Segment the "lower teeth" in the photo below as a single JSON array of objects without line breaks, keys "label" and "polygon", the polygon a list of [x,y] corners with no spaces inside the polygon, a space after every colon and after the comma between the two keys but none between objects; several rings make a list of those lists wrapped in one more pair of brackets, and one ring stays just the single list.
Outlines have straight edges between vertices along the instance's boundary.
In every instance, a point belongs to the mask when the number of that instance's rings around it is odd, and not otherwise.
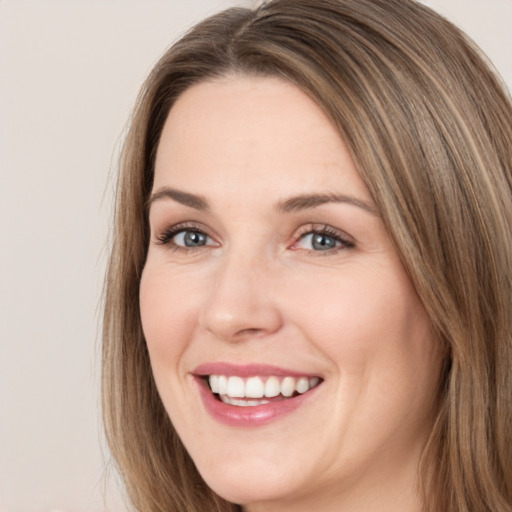
[{"label": "lower teeth", "polygon": [[290,397],[284,397],[283,395],[279,395],[271,399],[245,399],[229,397],[228,395],[215,395],[219,400],[226,404],[231,405],[244,407],[249,406],[256,406],[270,404],[268,403],[285,400],[299,395],[295,393]]},{"label": "lower teeth", "polygon": [[253,406],[264,405],[270,403],[270,401],[262,399],[263,400],[248,400],[233,398],[226,395],[220,395],[219,397],[222,402],[226,404],[245,407],[246,406]]}]

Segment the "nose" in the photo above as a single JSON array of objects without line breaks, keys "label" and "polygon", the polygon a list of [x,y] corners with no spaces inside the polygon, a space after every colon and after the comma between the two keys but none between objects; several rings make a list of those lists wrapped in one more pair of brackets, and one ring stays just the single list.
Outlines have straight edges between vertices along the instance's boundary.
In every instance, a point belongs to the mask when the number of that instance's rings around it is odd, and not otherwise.
[{"label": "nose", "polygon": [[261,337],[274,333],[282,327],[282,313],[276,302],[277,280],[273,280],[270,265],[261,258],[249,258],[245,256],[232,255],[228,260],[222,262],[216,270],[212,280],[212,287],[206,293],[206,298],[200,322],[205,330],[222,340],[233,342],[249,338]]}]

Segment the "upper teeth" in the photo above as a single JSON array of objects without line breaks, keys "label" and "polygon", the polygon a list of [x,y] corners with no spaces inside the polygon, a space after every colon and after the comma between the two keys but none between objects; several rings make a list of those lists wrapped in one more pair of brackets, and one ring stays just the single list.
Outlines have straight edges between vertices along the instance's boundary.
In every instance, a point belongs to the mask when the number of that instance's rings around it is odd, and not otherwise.
[{"label": "upper teeth", "polygon": [[297,378],[289,376],[280,379],[274,375],[267,378],[256,376],[245,379],[238,376],[210,375],[208,379],[210,387],[213,392],[218,394],[236,398],[250,398],[275,397],[281,394],[286,397],[290,397],[296,392],[300,394],[304,393],[318,384],[320,379],[316,377],[301,377]]}]

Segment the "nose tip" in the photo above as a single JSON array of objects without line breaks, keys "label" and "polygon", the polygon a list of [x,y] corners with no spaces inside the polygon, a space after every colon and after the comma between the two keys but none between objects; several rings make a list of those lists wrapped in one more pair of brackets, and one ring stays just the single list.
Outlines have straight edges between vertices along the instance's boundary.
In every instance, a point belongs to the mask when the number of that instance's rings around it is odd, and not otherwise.
[{"label": "nose tip", "polygon": [[274,332],[278,330],[280,325],[280,321],[277,314],[266,313],[262,311],[249,310],[245,311],[241,310],[247,305],[239,304],[236,307],[238,311],[230,313],[212,312],[208,315],[205,325],[206,329],[217,337],[227,341],[236,341],[248,338],[258,338]]},{"label": "nose tip", "polygon": [[226,267],[217,273],[214,285],[208,295],[202,317],[202,327],[215,336],[226,341],[238,341],[244,339],[261,337],[275,332],[280,329],[282,322],[281,312],[275,300],[275,283],[269,282],[268,276],[263,276],[264,272],[258,272],[256,265],[243,265],[240,261]]}]

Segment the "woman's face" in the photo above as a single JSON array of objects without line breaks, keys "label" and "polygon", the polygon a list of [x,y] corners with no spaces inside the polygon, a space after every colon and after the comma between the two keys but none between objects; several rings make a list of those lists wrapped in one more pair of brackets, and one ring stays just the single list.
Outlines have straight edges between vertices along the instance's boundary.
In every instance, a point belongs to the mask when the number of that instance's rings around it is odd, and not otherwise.
[{"label": "woman's face", "polygon": [[151,237],[140,289],[141,317],[155,379],[164,405],[182,441],[208,485],[223,497],[253,510],[324,510],[380,510],[410,508],[420,452],[430,429],[440,366],[428,318],[407,276],[370,195],[344,143],[321,109],[295,86],[278,79],[237,76],[192,86],[177,100],[165,124],[158,149],[150,214]]}]

